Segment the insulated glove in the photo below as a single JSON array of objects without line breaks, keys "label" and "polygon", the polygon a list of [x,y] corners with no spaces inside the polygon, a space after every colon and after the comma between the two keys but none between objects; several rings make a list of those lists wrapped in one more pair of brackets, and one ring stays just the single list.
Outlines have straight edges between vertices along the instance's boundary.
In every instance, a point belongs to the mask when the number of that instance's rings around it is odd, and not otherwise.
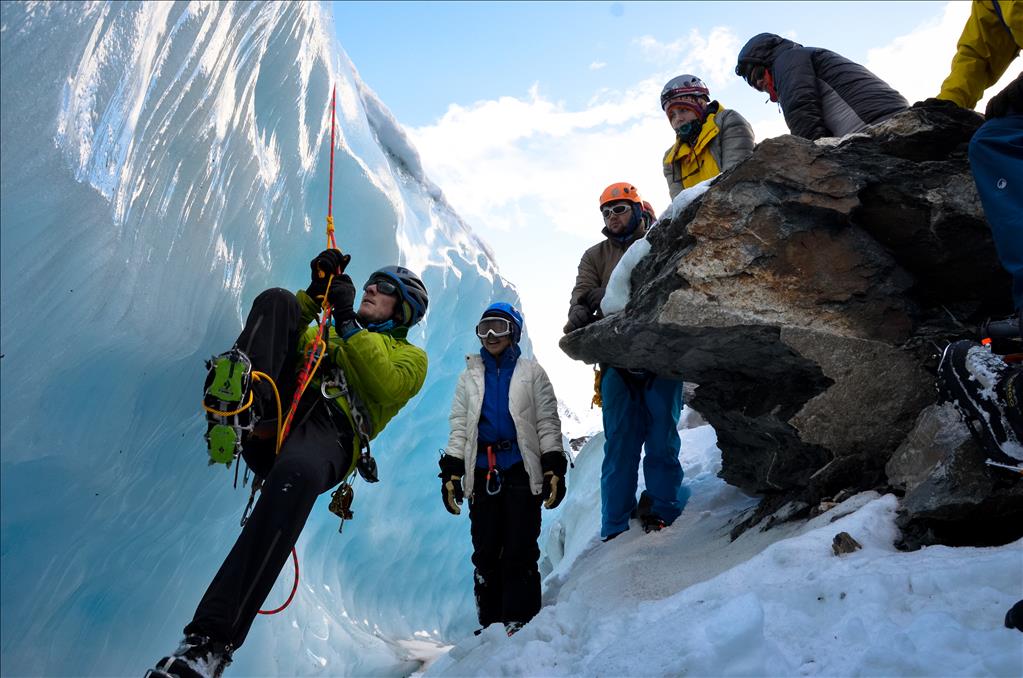
[{"label": "insulated glove", "polygon": [[550,509],[556,508],[564,499],[567,489],[565,478],[567,467],[567,461],[564,454],[560,452],[545,452],[541,457],[541,468],[544,472],[541,495],[545,508]]},{"label": "insulated glove", "polygon": [[1023,114],[1023,74],[1021,74],[988,102],[985,111],[985,117],[989,119],[1003,117],[1010,114]]},{"label": "insulated glove", "polygon": [[582,304],[578,304],[571,307],[568,316],[568,321],[563,330],[566,334],[589,324],[592,318],[592,313],[589,308]]},{"label": "insulated glove", "polygon": [[356,292],[354,284],[348,274],[340,274],[333,278],[330,287],[326,293],[327,300],[331,307],[336,326],[339,327],[355,318],[356,314],[353,309]]},{"label": "insulated glove", "polygon": [[310,262],[311,272],[311,283],[306,291],[311,298],[320,302],[327,291],[327,284],[331,274],[336,275],[342,274],[350,261],[350,256],[342,254],[338,249],[327,249],[320,253]]},{"label": "insulated glove", "polygon": [[925,109],[938,110],[953,111],[960,108],[956,103],[950,100],[942,99],[932,97],[921,101],[915,102],[911,107],[915,109]]},{"label": "insulated glove", "polygon": [[599,311],[601,302],[605,295],[606,288],[602,287],[592,289],[585,294],[583,298],[587,306],[594,312]]},{"label": "insulated glove", "polygon": [[461,511],[460,505],[464,502],[464,494],[461,481],[464,471],[464,460],[445,454],[440,457],[439,463],[441,470],[438,476],[442,481],[441,493],[444,506],[447,511],[453,515],[458,515]]}]

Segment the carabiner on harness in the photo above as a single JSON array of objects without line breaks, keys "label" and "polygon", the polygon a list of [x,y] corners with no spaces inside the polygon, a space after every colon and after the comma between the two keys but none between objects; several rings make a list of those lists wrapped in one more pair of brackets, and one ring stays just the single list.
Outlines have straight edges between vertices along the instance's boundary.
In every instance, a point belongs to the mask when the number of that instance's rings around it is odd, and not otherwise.
[{"label": "carabiner on harness", "polygon": [[488,462],[488,469],[486,477],[486,493],[491,496],[497,495],[501,491],[502,485],[502,481],[499,468],[496,463],[496,456],[494,452],[494,445],[488,443],[486,447]]}]

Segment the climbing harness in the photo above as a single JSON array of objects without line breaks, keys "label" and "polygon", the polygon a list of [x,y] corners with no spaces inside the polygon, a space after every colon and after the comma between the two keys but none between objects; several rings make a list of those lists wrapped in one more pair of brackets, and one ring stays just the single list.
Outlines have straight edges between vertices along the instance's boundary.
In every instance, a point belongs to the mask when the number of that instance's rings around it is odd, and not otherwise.
[{"label": "climbing harness", "polygon": [[[493,496],[499,494],[502,487],[502,480],[499,469],[496,464],[496,457],[493,444],[487,444],[486,448],[488,463],[488,470],[486,476],[486,482],[485,486],[487,494]],[[510,449],[510,443],[507,448]]]}]

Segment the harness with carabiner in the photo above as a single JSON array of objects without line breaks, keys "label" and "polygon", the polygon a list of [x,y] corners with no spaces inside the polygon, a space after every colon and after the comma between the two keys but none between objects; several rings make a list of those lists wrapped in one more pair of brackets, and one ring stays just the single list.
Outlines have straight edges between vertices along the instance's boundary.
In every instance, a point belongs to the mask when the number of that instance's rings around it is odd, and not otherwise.
[{"label": "harness with carabiner", "polygon": [[[336,365],[321,382],[320,391],[334,415],[344,416],[334,401],[338,397],[343,397],[348,404],[359,445],[359,455],[356,465],[357,473],[368,483],[374,483],[379,481],[377,464],[371,453],[370,442],[371,433],[369,427],[370,418],[368,410],[360,397],[349,385],[344,370]],[[329,509],[340,518],[339,533],[343,530],[344,521],[354,517],[350,507],[354,497],[354,491],[350,482],[354,476],[353,472],[344,480],[332,494]],[[328,389],[336,389],[338,393],[332,394],[328,393]]]}]

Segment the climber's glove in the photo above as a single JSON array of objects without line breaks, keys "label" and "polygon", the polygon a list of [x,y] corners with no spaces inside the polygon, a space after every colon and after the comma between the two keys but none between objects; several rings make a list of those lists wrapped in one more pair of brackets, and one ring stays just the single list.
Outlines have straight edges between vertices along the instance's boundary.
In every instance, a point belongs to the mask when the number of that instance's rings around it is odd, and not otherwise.
[{"label": "climber's glove", "polygon": [[593,318],[591,310],[584,304],[576,304],[571,307],[568,316],[568,321],[563,330],[566,334],[583,327],[590,323]]},{"label": "climber's glove", "polygon": [[985,110],[985,118],[990,119],[1004,117],[1011,114],[1023,114],[1023,72],[1017,78],[1004,88],[1001,92],[990,99]]},{"label": "climber's glove", "polygon": [[567,489],[565,478],[567,467],[567,461],[563,452],[553,451],[541,454],[541,468],[543,472],[542,492],[541,496],[544,506],[548,509],[556,508],[564,499]]},{"label": "climber's glove", "polygon": [[331,275],[337,276],[342,275],[350,260],[350,256],[343,254],[338,249],[327,249],[320,253],[310,262],[311,272],[311,283],[305,292],[314,300],[320,303],[327,292],[327,285]]},{"label": "climber's glove", "polygon": [[583,299],[588,307],[594,312],[600,311],[600,305],[605,295],[606,287],[592,288],[584,295]]},{"label": "climber's glove", "polygon": [[329,288],[326,293],[327,300],[330,305],[336,327],[340,327],[355,319],[357,313],[353,310],[356,292],[354,284],[348,274],[341,274],[334,277]]},{"label": "climber's glove", "polygon": [[446,510],[453,515],[461,514],[461,505],[464,499],[464,493],[461,480],[464,473],[464,461],[451,455],[443,454],[440,459],[439,463],[441,471],[438,476],[442,481],[441,491],[443,504]]},{"label": "climber's glove", "polygon": [[915,109],[926,109],[939,111],[943,110],[947,112],[953,112],[961,107],[951,100],[941,99],[932,97],[921,101],[915,102],[911,107]]}]

